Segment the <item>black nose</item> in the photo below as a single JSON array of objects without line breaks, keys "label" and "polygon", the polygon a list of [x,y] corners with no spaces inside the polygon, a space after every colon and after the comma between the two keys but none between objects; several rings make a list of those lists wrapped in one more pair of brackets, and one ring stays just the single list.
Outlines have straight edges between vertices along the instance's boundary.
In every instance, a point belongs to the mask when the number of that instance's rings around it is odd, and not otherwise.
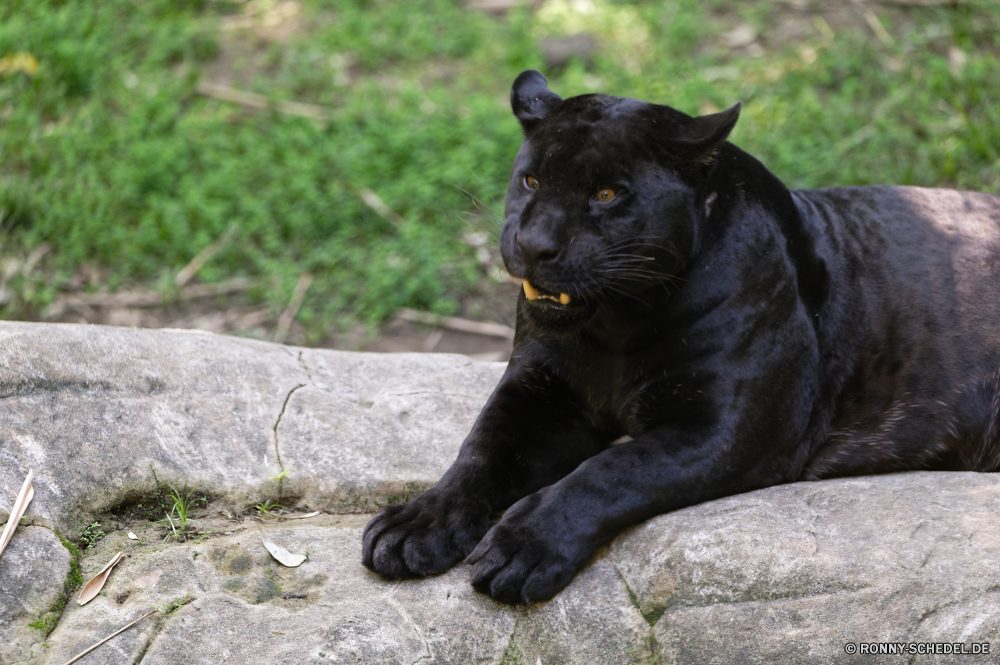
[{"label": "black nose", "polygon": [[537,264],[555,259],[559,254],[561,248],[551,236],[533,229],[519,231],[516,236],[516,241],[520,249],[525,262],[531,264]]}]

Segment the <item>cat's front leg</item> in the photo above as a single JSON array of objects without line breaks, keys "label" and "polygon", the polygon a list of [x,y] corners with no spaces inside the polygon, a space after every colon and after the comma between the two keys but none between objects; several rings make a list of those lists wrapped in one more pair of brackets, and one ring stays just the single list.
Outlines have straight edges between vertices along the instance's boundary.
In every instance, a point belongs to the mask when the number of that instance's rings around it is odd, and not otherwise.
[{"label": "cat's front leg", "polygon": [[540,368],[514,362],[510,366],[462,446],[457,460],[436,485],[407,504],[387,508],[368,523],[363,536],[363,564],[388,578],[400,579],[443,572],[468,555],[487,531],[492,511],[503,509],[518,499],[558,480],[605,447],[606,442],[588,423],[569,388]]}]

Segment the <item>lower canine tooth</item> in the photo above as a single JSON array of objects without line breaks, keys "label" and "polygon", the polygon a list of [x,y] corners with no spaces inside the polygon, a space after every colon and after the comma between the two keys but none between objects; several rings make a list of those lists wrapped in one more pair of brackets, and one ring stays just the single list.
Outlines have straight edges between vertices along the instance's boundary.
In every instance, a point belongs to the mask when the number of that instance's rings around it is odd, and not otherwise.
[{"label": "lower canine tooth", "polygon": [[571,299],[571,297],[566,293],[561,293],[559,298],[559,302],[564,305],[566,305],[570,303]]},{"label": "lower canine tooth", "polygon": [[524,292],[528,300],[535,300],[539,298],[540,294],[538,290],[533,287],[530,283],[528,279],[522,279],[523,287]]}]

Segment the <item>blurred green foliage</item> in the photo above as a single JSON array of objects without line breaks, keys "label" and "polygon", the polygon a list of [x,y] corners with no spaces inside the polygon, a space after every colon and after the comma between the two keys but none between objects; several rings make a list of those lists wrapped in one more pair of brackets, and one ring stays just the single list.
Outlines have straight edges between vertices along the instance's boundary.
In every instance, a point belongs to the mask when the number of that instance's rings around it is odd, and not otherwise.
[{"label": "blurred green foliage", "polygon": [[[197,273],[202,282],[247,275],[262,285],[253,295],[282,307],[302,272],[316,277],[298,317],[317,343],[331,326],[382,320],[402,305],[449,314],[481,275],[472,250],[461,242],[471,204],[466,189],[499,212],[520,133],[505,101],[511,80],[525,67],[545,69],[539,41],[583,31],[596,35],[601,46],[590,64],[575,59],[561,71],[546,71],[552,88],[564,96],[598,91],[667,103],[692,114],[747,103],[732,140],[757,156],[793,188],[881,182],[1000,191],[1000,7],[994,2],[886,10],[867,16],[845,1],[840,15],[794,10],[778,2],[549,0],[534,12],[522,6],[500,18],[464,8],[458,0],[303,0],[290,34],[274,40],[231,25],[249,13],[281,10],[277,1],[167,0],[9,0],[0,7],[0,54],[30,53],[39,61],[38,71],[0,73],[0,255],[26,253],[46,241],[52,247],[43,274],[11,281],[19,296],[0,307],[0,316],[17,317],[43,307],[84,262],[106,267],[111,288],[137,281],[167,289],[173,276],[200,250],[235,226],[237,236]],[[252,109],[198,95],[197,80],[222,76],[249,92],[330,107],[328,122]],[[369,188],[402,217],[393,222],[372,211],[359,194]],[[754,54],[727,37],[736,26],[748,27],[765,46]],[[885,28],[881,38],[870,24],[873,17]]]}]

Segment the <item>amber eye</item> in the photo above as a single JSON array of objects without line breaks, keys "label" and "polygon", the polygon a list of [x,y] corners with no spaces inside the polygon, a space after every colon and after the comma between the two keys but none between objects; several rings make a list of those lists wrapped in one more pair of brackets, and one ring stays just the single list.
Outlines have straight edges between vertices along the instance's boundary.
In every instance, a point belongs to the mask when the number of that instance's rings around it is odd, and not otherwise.
[{"label": "amber eye", "polygon": [[608,188],[604,188],[597,191],[595,195],[595,199],[600,202],[608,202],[612,200],[616,195],[615,190]]},{"label": "amber eye", "polygon": [[539,182],[534,177],[530,176],[526,176],[524,179],[525,186],[532,190],[537,190],[539,187]]}]

